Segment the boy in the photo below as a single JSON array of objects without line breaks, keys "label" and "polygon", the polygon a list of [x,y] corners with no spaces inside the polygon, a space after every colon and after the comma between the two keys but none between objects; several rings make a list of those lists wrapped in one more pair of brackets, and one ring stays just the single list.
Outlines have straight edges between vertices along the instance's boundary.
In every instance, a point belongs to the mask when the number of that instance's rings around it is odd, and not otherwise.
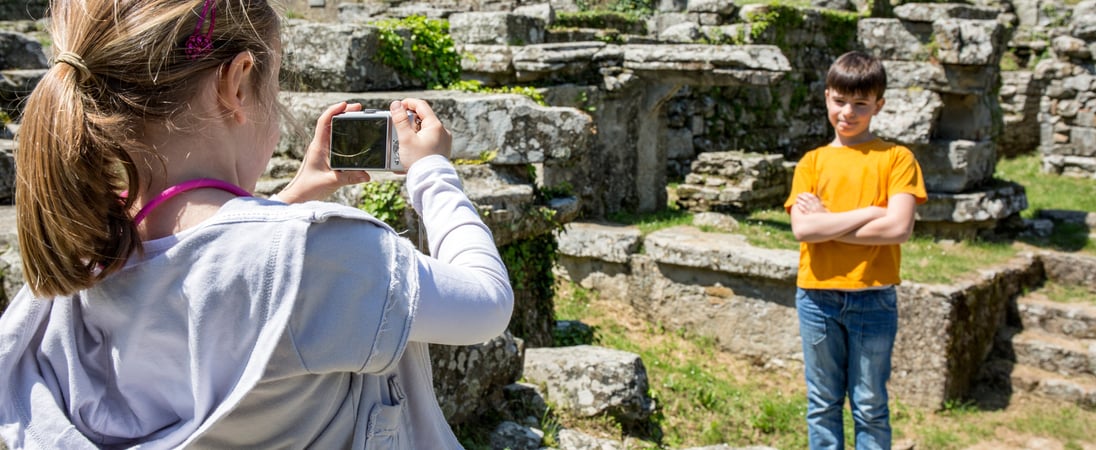
[{"label": "boy", "polygon": [[853,411],[856,449],[890,449],[891,439],[886,383],[891,372],[891,354],[897,329],[896,286],[899,282],[900,244],[908,239],[913,229],[915,206],[928,198],[920,169],[910,149],[877,139],[870,131],[872,117],[882,109],[887,77],[880,61],[862,52],[848,52],[837,59],[827,73],[825,95],[828,118],[837,135],[831,144],[808,152],[797,165],[790,195],[784,206],[791,215],[792,231],[801,244],[796,301],[803,349],[808,401],[807,420],[810,449],[844,449],[842,409],[847,395]]}]

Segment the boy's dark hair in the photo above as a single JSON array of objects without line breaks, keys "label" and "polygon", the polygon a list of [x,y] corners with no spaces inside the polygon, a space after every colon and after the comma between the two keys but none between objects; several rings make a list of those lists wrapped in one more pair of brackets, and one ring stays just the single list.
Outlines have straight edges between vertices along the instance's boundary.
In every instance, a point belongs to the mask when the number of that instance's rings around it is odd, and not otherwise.
[{"label": "boy's dark hair", "polygon": [[829,68],[826,79],[826,88],[845,94],[854,95],[875,96],[877,100],[882,98],[887,84],[887,79],[884,67],[878,59],[866,53],[859,51],[850,51],[840,56]]}]

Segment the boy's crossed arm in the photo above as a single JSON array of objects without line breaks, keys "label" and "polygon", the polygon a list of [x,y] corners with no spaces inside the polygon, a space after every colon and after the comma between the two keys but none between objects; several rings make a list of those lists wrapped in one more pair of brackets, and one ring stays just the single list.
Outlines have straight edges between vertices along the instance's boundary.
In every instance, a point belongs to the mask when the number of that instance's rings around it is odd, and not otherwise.
[{"label": "boy's crossed arm", "polygon": [[797,196],[795,205],[790,208],[792,229],[796,239],[802,242],[813,243],[833,241],[864,245],[875,245],[898,244],[907,241],[913,230],[916,201],[913,195],[906,193],[897,194],[891,197],[886,208],[873,206],[837,213],[829,212],[818,197],[811,193],[802,193]]}]

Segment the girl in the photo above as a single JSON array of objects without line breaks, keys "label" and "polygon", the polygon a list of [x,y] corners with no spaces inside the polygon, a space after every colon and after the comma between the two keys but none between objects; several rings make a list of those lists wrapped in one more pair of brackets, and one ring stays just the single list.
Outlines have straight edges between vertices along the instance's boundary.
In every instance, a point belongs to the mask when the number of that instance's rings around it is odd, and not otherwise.
[{"label": "girl", "polygon": [[[423,217],[433,258],[426,257],[383,223],[358,210],[322,202],[299,202],[324,198],[341,185],[369,180],[367,173],[332,173],[325,162],[331,117],[361,105],[334,104],[321,115],[298,177],[271,201],[249,196],[270,159],[278,138],[279,19],[266,0],[55,0],[51,7],[54,63],[26,104],[17,149],[17,212],[26,285],[0,320],[0,436],[11,448],[186,447],[442,449],[460,447],[437,405],[432,386],[426,343],[471,344],[493,338],[506,328],[512,308],[512,290],[491,235],[466,196],[449,161],[451,137],[425,101],[408,99],[391,104],[413,206]],[[409,109],[423,121],[417,131],[406,117]]]}]

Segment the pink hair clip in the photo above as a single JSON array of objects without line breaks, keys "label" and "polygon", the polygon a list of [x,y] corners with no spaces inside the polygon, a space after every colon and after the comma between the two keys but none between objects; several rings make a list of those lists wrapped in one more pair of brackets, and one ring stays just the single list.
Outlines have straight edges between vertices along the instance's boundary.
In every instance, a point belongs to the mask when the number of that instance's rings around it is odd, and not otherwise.
[{"label": "pink hair clip", "polygon": [[[212,50],[212,38],[216,15],[215,6],[215,0],[205,0],[202,16],[198,22],[192,35],[187,39],[185,51],[190,60],[198,59],[204,56]],[[206,19],[208,13],[209,19],[209,25],[206,34],[202,35],[201,31]]]}]

